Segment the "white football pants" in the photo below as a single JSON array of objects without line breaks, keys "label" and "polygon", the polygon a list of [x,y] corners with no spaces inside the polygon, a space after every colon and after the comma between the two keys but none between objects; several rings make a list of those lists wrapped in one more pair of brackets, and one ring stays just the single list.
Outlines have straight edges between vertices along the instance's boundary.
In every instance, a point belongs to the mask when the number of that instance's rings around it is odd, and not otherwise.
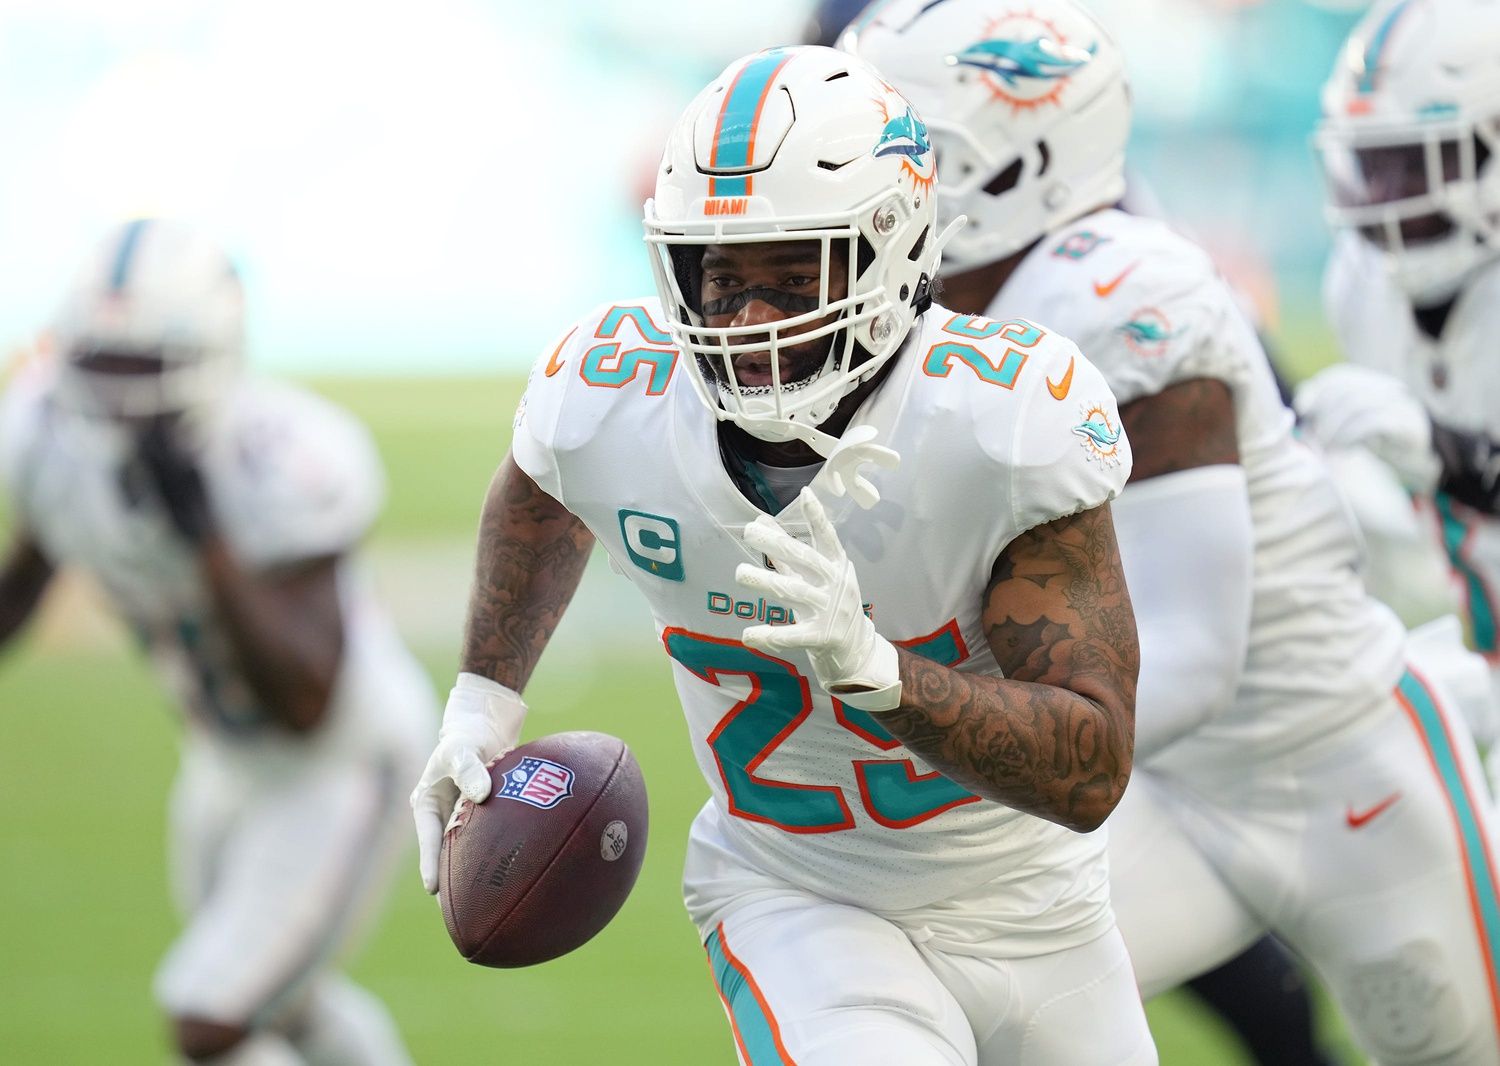
[{"label": "white football pants", "polygon": [[1144,996],[1153,996],[1230,959],[1269,928],[1311,964],[1334,995],[1357,1041],[1384,1066],[1419,1063],[1488,1066],[1500,1063],[1500,901],[1497,897],[1495,817],[1466,722],[1415,673],[1407,672],[1385,709],[1361,730],[1316,750],[1275,758],[1200,749],[1198,764],[1174,758],[1169,774],[1136,768],[1124,800],[1109,820],[1112,899]]}]

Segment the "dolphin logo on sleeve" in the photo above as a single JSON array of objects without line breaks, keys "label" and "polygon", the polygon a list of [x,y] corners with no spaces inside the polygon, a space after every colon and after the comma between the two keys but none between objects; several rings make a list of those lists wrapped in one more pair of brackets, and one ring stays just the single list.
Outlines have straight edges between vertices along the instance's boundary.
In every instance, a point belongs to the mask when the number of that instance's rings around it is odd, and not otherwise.
[{"label": "dolphin logo on sleeve", "polygon": [[1119,328],[1139,343],[1157,343],[1168,339],[1172,336],[1159,323],[1147,320],[1132,320]]},{"label": "dolphin logo on sleeve", "polygon": [[1122,429],[1112,424],[1111,417],[1102,404],[1090,403],[1081,405],[1083,420],[1078,424],[1073,426],[1071,430],[1091,460],[1106,468],[1118,466],[1122,460],[1123,434]]},{"label": "dolphin logo on sleeve", "polygon": [[1117,444],[1120,438],[1120,430],[1111,427],[1102,416],[1094,416],[1073,427],[1073,432],[1091,442],[1102,451],[1108,450]]}]

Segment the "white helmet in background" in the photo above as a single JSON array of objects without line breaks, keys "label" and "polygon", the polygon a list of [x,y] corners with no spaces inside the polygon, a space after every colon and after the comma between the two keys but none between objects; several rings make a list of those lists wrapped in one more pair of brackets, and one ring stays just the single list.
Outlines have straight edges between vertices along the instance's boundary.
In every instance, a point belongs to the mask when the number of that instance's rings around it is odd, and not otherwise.
[{"label": "white helmet in background", "polygon": [[943,253],[949,266],[969,268],[1004,259],[1054,229],[1121,198],[1125,189],[1124,154],[1132,113],[1121,52],[1091,14],[1070,0],[1035,0],[1019,5],[1005,0],[895,0],[870,6],[844,33],[839,45],[873,64],[905,94],[927,121],[942,171],[939,223],[963,214],[967,220]]},{"label": "white helmet in background", "polygon": [[243,367],[243,304],[241,284],[231,260],[217,244],[181,222],[139,218],[115,228],[98,245],[72,283],[54,327],[60,365],[58,395],[67,405],[92,414],[129,418],[148,417],[193,409],[217,398]]},{"label": "white helmet in background", "polygon": [[1316,140],[1327,181],[1329,219],[1335,226],[1352,228],[1381,251],[1397,284],[1419,305],[1452,297],[1471,271],[1500,254],[1500,58],[1500,0],[1388,0],[1375,6],[1354,29],[1322,94],[1323,119]]},{"label": "white helmet in background", "polygon": [[[716,415],[767,441],[801,440],[826,453],[833,440],[816,429],[851,391],[889,360],[928,305],[941,243],[933,228],[935,166],[926,128],[909,104],[862,61],[830,48],[810,46],[763,51],[734,62],[690,104],[670,135],[644,221],[655,279],[674,339],[683,352],[700,397]],[[701,293],[701,262],[708,246],[817,241],[823,263],[818,298],[795,298],[792,317],[760,325],[711,327],[705,324]],[[827,355],[818,369],[796,381],[780,381],[780,351],[827,337]],[[771,384],[742,385],[735,372],[735,357],[769,352]],[[829,291],[830,266],[841,256],[848,267],[848,291]]]}]

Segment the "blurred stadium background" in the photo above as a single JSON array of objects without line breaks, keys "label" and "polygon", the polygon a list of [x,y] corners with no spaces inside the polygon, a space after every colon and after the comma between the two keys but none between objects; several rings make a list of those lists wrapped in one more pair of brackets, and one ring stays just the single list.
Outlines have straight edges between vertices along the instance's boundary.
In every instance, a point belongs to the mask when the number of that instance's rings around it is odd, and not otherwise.
[{"label": "blurred stadium background", "polygon": [[[84,246],[103,226],[135,213],[175,214],[206,222],[240,255],[248,285],[253,365],[304,379],[365,418],[375,431],[391,478],[390,507],[371,540],[370,563],[401,624],[442,687],[452,680],[479,500],[504,447],[524,371],[550,335],[597,301],[650,291],[637,214],[665,130],[693,91],[739,52],[801,37],[809,0],[522,3],[518,0],[132,0],[0,0],[0,354],[28,351]],[[19,1063],[161,1063],[167,1052],[148,993],[152,967],[174,929],[163,869],[164,800],[175,762],[173,713],[83,582],[63,582],[25,640],[0,660],[0,1060]],[[597,566],[532,685],[530,735],[586,726],[625,736],[645,767],[655,823],[643,880],[618,921],[579,953],[535,970],[491,973],[461,962],[411,868],[353,970],[389,1003],[420,1063],[503,1061],[540,1051],[556,1063],[732,1063],[731,1043],[676,887],[686,826],[705,795],[646,615],[623,580]],[[1362,2],[1292,0],[1094,0],[1127,53],[1137,93],[1134,169],[1168,215],[1198,236],[1253,300],[1294,378],[1333,358],[1318,312],[1318,277],[1327,243],[1308,138],[1317,116],[1317,90]],[[1186,998],[1166,997],[1151,1008],[1166,1066],[1233,1066],[1246,1060]],[[1350,1063],[1360,1062],[1324,1011],[1330,1039]]]}]

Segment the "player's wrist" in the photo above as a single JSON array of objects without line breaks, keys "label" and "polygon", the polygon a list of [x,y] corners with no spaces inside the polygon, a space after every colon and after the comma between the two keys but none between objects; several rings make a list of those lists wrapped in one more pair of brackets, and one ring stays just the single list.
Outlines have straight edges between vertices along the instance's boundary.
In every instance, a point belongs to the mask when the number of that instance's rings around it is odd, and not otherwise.
[{"label": "player's wrist", "polygon": [[845,705],[868,712],[892,711],[900,705],[902,690],[899,668],[899,655],[893,644],[874,632],[871,645],[859,668],[845,678],[831,682],[825,687]]},{"label": "player's wrist", "polygon": [[514,746],[518,741],[528,709],[520,693],[493,680],[471,672],[460,672],[457,677],[445,707],[440,733],[441,738],[462,735],[471,740],[491,757]]}]

